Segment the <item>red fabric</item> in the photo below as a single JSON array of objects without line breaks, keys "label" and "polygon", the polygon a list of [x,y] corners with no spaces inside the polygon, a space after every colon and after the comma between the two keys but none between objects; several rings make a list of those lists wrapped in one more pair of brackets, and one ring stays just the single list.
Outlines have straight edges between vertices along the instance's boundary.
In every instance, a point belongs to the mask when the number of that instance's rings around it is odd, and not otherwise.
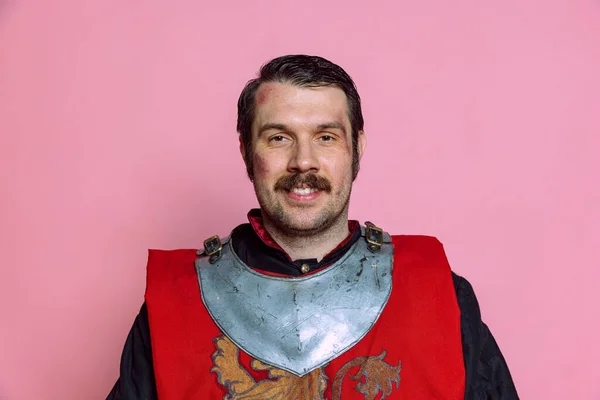
[{"label": "red fabric", "polygon": [[211,319],[202,302],[199,291],[199,285],[194,265],[196,254],[196,250],[180,250],[170,251],[150,250],[149,255],[147,273],[147,285],[145,298],[148,310],[153,359],[158,396],[160,400],[178,399],[221,399],[226,393],[209,371],[213,366],[211,355],[215,350],[212,340],[221,333]]},{"label": "red fabric", "polygon": [[[442,246],[436,239],[422,236],[393,236],[395,248],[392,295],[384,311],[372,329],[359,343],[326,366],[323,370],[328,377],[324,399],[334,399],[332,390],[334,386],[341,390],[341,398],[362,400],[367,397],[357,390],[357,381],[350,378],[360,370],[358,364],[341,375],[340,385],[336,386],[338,372],[364,357],[374,357],[386,352],[384,362],[392,367],[401,362],[399,390],[394,385],[387,399],[462,399],[464,395],[464,367],[462,354],[459,311],[450,271]],[[198,282],[194,266],[195,250],[150,251],[146,295],[149,317],[158,395],[161,400],[178,399],[221,399],[230,392],[217,381],[217,374],[211,371],[214,366],[212,357],[216,350],[214,340],[221,335],[201,301]],[[240,351],[239,361],[242,368],[258,382],[266,378],[265,372],[253,369],[249,356]],[[367,377],[359,381],[367,382]]]},{"label": "red fabric", "polygon": [[[271,247],[279,250],[285,253],[285,252],[275,241],[271,236],[264,226],[262,222],[262,218],[260,210],[256,209],[253,209],[249,211],[247,216],[250,223],[256,233],[263,242],[267,245]],[[291,261],[290,257],[287,258]]]}]

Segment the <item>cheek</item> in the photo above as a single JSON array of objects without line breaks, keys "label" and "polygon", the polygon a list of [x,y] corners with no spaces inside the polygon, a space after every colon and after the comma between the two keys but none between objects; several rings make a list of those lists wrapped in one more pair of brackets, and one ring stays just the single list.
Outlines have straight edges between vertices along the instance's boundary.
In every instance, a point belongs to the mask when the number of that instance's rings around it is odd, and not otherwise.
[{"label": "cheek", "polygon": [[322,166],[324,166],[334,179],[339,180],[344,180],[346,177],[346,175],[351,175],[352,159],[350,153],[344,153],[333,154],[330,156],[323,159]]},{"label": "cheek", "polygon": [[254,171],[255,177],[259,177],[263,178],[269,176],[271,172],[271,166],[266,158],[256,154],[253,154],[253,161]]}]

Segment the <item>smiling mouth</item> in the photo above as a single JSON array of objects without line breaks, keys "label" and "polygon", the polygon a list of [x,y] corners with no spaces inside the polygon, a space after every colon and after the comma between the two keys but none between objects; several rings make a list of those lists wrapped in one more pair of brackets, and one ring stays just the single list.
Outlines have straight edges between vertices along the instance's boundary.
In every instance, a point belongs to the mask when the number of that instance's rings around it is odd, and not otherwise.
[{"label": "smiling mouth", "polygon": [[320,190],[319,189],[306,185],[303,185],[299,186],[291,187],[290,192],[302,196],[311,194],[316,192]]},{"label": "smiling mouth", "polygon": [[298,199],[309,200],[317,197],[322,191],[331,192],[331,184],[326,178],[318,176],[314,173],[304,174],[297,173],[292,175],[282,177],[278,179],[274,186],[274,191],[284,191],[294,198]]}]

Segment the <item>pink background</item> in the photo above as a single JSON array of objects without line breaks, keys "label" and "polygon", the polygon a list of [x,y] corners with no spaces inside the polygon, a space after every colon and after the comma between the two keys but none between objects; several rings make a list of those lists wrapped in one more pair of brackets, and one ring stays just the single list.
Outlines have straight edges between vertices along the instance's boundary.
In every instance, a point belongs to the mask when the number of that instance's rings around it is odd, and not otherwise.
[{"label": "pink background", "polygon": [[473,282],[485,317],[501,346],[523,399],[600,399],[600,262],[600,2],[592,0],[412,1],[367,2],[305,0],[294,5],[279,1],[66,1],[44,2],[0,0],[0,236],[0,399],[102,399],[117,379],[119,359],[126,335],[143,300],[146,248],[197,247],[208,234],[227,234],[256,203],[238,151],[235,118],[237,95],[263,62],[284,52],[320,54],[344,66],[355,79],[363,99],[369,145],[353,194],[351,216],[362,221],[371,220],[393,233],[428,233],[444,241],[452,267]]}]

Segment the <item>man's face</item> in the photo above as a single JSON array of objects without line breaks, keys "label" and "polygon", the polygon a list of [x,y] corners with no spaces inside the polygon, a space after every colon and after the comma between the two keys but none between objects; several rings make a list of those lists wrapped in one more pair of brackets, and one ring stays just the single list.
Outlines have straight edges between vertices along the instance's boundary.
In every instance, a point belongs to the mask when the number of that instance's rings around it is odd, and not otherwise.
[{"label": "man's face", "polygon": [[[352,138],[346,96],[342,90],[334,86],[312,87],[300,87],[285,83],[269,82],[261,85],[256,95],[255,117],[252,127],[252,141],[253,181],[256,194],[264,216],[281,231],[296,236],[309,235],[323,231],[342,219],[347,221],[347,212],[352,183]],[[364,148],[364,135],[361,131],[359,135],[359,156]]]}]

